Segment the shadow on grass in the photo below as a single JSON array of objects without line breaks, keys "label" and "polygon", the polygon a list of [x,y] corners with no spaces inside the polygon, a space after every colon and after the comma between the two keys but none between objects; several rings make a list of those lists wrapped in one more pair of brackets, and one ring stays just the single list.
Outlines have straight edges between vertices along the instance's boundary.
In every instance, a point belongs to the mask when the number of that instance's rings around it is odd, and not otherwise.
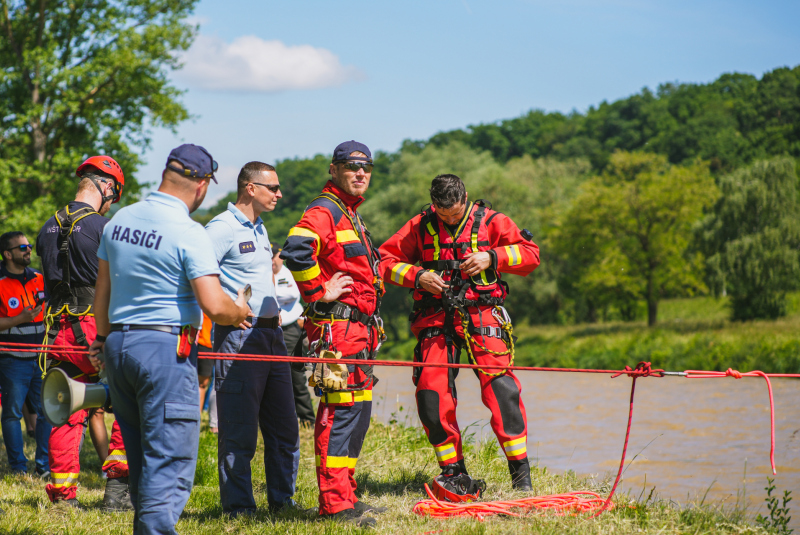
[{"label": "shadow on grass", "polygon": [[396,495],[401,496],[408,492],[424,492],[424,484],[430,482],[432,478],[431,474],[419,469],[415,469],[398,468],[400,469],[390,471],[388,478],[380,480],[374,479],[369,471],[362,471],[356,475],[356,480],[358,487],[356,494],[360,496],[367,491],[370,495]]}]

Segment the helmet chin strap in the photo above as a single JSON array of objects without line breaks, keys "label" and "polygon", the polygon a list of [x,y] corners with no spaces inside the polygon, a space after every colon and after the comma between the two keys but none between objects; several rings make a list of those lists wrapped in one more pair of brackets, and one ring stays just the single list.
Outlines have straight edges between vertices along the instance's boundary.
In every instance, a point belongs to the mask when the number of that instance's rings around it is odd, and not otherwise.
[{"label": "helmet chin strap", "polygon": [[[103,189],[101,185],[101,180],[93,178],[91,178],[92,182],[96,187],[102,198],[102,201],[100,207],[104,206],[107,202],[112,201],[117,197],[115,193],[109,196],[103,195]],[[103,180],[103,184],[105,183]],[[109,179],[112,180],[114,179]]]}]

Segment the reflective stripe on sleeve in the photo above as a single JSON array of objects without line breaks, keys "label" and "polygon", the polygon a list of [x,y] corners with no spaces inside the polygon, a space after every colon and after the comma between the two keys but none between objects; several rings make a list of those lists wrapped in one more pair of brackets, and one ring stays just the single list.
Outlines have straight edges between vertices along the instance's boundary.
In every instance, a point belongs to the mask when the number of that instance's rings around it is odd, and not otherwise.
[{"label": "reflective stripe on sleeve", "polygon": [[321,245],[321,240],[318,234],[309,229],[303,227],[299,227],[295,226],[289,232],[288,237],[295,236],[299,236],[313,238],[316,242],[316,253],[318,256],[320,251]]},{"label": "reflective stripe on sleeve", "polygon": [[291,271],[293,278],[297,281],[301,282],[311,280],[319,276],[321,272],[319,265],[315,263],[315,265],[308,269],[300,271]]},{"label": "reflective stripe on sleeve", "polygon": [[526,446],[526,442],[527,436],[522,437],[509,441],[503,443],[503,448],[505,453],[507,457],[510,457],[520,455],[527,452]]},{"label": "reflective stripe on sleeve", "polygon": [[509,266],[514,266],[518,265],[522,263],[522,256],[518,245],[513,245],[509,246],[505,246],[506,253],[508,257]]},{"label": "reflective stripe on sleeve", "polygon": [[391,280],[397,284],[402,284],[403,281],[406,275],[410,270],[413,266],[411,264],[403,263],[397,263],[391,270]]}]

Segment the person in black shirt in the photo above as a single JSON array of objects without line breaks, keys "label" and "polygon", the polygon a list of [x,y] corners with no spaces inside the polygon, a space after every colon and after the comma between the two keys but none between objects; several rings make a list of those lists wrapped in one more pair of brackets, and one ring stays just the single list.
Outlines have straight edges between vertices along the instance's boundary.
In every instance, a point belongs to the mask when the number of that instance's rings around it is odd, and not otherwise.
[{"label": "person in black shirt", "polygon": [[[47,221],[40,231],[36,243],[36,250],[42,261],[45,283],[50,298],[45,319],[48,331],[45,343],[88,347],[97,335],[92,305],[98,269],[97,251],[104,227],[109,220],[102,216],[119,200],[124,182],[124,176],[117,162],[106,156],[93,156],[75,170],[80,180],[75,199]],[[103,470],[108,477],[103,505],[109,510],[132,509],[128,489],[128,467],[126,453],[118,423],[114,421],[110,445],[107,436],[102,409],[76,411],[65,425],[53,428],[50,438],[50,457],[51,483],[45,488],[49,497],[54,503],[62,500],[77,507],[77,482],[80,468],[79,459],[82,436],[87,425],[103,464]],[[97,372],[84,354],[61,351],[51,353],[51,366],[58,366],[75,380],[92,383],[98,380]]]}]

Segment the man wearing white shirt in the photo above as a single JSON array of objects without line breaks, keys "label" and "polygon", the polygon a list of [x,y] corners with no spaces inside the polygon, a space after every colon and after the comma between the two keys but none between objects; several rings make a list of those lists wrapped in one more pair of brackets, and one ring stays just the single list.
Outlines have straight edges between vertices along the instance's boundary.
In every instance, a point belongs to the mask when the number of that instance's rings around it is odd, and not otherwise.
[{"label": "man wearing white shirt", "polygon": [[[278,302],[281,308],[280,314],[284,337],[287,349],[290,355],[298,356],[302,355],[303,351],[296,354],[292,352],[300,340],[304,338],[305,334],[303,327],[304,320],[301,316],[303,311],[303,307],[300,302],[300,291],[289,269],[285,265],[279,254],[282,249],[273,243],[271,247],[273,252],[272,265]],[[310,428],[314,427],[315,417],[306,379],[304,363],[292,363],[292,380],[297,416],[302,427]],[[307,343],[304,339],[301,347],[307,348]]]}]

